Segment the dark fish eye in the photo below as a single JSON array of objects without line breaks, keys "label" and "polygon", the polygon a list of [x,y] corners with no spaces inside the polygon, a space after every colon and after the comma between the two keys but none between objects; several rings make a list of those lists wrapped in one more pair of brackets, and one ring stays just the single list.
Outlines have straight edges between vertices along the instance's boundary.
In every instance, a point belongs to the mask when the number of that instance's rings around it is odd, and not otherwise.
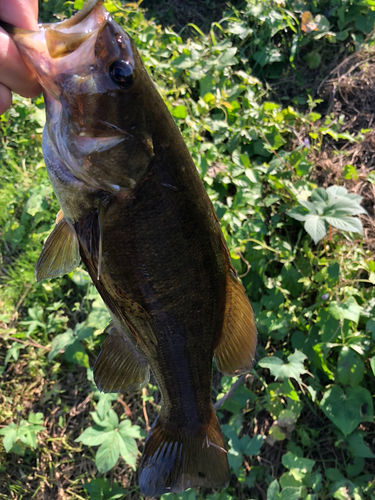
[{"label": "dark fish eye", "polygon": [[129,61],[123,60],[116,60],[110,65],[109,70],[109,75],[113,82],[119,86],[119,87],[124,89],[128,88],[132,85],[133,81],[133,67]]}]

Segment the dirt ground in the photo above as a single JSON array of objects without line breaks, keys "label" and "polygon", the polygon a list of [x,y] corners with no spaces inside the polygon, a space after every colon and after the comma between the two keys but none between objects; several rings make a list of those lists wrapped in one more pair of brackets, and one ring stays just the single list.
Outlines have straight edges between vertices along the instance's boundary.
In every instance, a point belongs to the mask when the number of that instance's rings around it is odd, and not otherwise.
[{"label": "dirt ground", "polygon": [[[368,180],[369,174],[375,170],[375,132],[373,128],[375,115],[375,52],[360,51],[345,59],[329,73],[319,86],[317,90],[317,97],[324,100],[321,106],[324,115],[323,120],[328,114],[338,120],[340,116],[344,123],[341,128],[340,132],[348,132],[355,136],[362,133],[362,140],[356,143],[345,141],[326,140],[323,144],[322,150],[316,162],[316,166],[313,176],[319,185],[325,187],[335,184],[343,185],[350,192],[363,196],[362,206],[367,210],[367,215],[360,215],[364,229],[364,245],[371,250],[375,250],[375,228],[374,224],[375,206],[375,174],[371,174],[372,182]],[[344,168],[348,165],[355,167],[356,173],[352,178],[346,178],[344,174]]]}]

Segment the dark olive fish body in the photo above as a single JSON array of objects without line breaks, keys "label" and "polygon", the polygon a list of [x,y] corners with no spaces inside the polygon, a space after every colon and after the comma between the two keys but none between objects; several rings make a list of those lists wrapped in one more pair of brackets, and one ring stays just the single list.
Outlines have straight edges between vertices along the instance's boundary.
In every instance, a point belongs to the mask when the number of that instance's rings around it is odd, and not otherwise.
[{"label": "dark olive fish body", "polygon": [[249,371],[255,354],[256,332],[252,310],[243,288],[236,278],[216,215],[181,135],[166,107],[150,79],[130,38],[108,15],[99,1],[91,0],[72,19],[42,28],[40,33],[13,31],[14,38],[27,63],[35,70],[45,90],[47,121],[43,139],[43,151],[50,179],[63,212],[55,229],[46,242],[36,268],[37,280],[47,279],[72,271],[82,259],[112,318],[108,333],[94,368],[94,377],[99,389],[108,392],[122,392],[141,388],[148,382],[150,368],[159,384],[162,397],[160,413],[148,435],[140,467],[140,487],[143,495],[153,496],[197,486],[224,487],[230,478],[224,440],[211,401],[212,357],[223,374],[234,375]]}]

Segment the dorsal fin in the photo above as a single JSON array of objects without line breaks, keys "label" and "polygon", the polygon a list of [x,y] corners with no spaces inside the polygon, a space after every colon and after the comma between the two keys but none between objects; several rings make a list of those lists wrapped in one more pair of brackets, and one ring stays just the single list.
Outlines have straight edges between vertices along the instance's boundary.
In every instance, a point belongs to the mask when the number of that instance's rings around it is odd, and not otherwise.
[{"label": "dorsal fin", "polygon": [[72,271],[78,266],[80,262],[79,245],[75,231],[67,222],[63,217],[56,226],[45,242],[44,246],[35,268],[35,275],[38,282],[64,275]]},{"label": "dorsal fin", "polygon": [[123,334],[110,324],[106,330],[108,336],[101,347],[101,351],[95,363],[94,370],[94,379],[97,386],[100,390],[106,393],[111,392],[129,392],[141,389],[149,381],[149,368],[142,356],[137,353]]},{"label": "dorsal fin", "polygon": [[249,300],[242,285],[233,274],[229,271],[227,282],[227,299],[225,309],[223,328],[222,334],[219,343],[215,349],[214,354],[218,368],[223,374],[233,376],[250,371],[254,362],[257,337],[257,331],[253,311]]}]

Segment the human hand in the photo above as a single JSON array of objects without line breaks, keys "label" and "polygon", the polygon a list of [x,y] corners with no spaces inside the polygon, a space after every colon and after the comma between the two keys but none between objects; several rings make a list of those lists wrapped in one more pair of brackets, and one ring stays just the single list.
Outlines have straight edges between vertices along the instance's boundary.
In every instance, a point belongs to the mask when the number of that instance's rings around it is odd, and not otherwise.
[{"label": "human hand", "polygon": [[[17,93],[25,97],[35,97],[43,90],[37,81],[36,76],[26,65],[23,60],[14,43],[6,32],[0,28],[0,115],[4,113],[10,106],[12,101],[12,91]],[[0,19],[22,29],[37,30],[38,4],[38,0],[0,0]]]}]

